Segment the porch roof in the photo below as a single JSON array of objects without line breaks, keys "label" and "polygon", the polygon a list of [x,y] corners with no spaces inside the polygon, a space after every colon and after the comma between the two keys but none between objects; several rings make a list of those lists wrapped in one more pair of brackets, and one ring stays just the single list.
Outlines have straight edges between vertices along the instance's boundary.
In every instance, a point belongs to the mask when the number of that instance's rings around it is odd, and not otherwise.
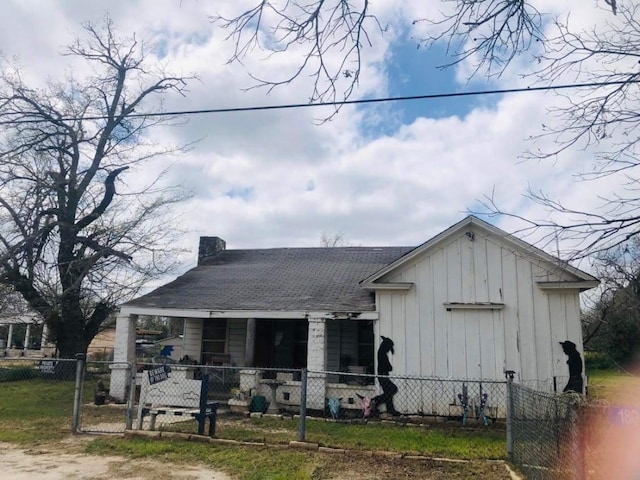
[{"label": "porch roof", "polygon": [[411,251],[415,247],[333,247],[329,248],[287,248],[244,250],[223,250],[171,282],[145,295],[127,303],[122,306],[173,309],[224,310],[357,312],[375,310],[374,294],[362,288],[361,281]]}]

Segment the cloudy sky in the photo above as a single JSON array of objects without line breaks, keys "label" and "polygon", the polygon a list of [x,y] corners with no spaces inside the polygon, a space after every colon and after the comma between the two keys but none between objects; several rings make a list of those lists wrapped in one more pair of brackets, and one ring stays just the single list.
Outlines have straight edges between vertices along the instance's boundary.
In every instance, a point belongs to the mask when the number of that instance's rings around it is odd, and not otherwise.
[{"label": "cloudy sky", "polygon": [[[133,172],[142,183],[146,175],[170,166],[169,178],[193,191],[193,197],[178,208],[184,228],[185,268],[195,265],[198,235],[216,235],[226,239],[228,248],[253,248],[287,246],[320,246],[322,232],[341,235],[351,245],[418,245],[478,208],[478,200],[493,193],[504,209],[529,218],[544,218],[546,213],[522,197],[528,186],[571,205],[583,206],[595,203],[599,189],[608,185],[578,183],[573,176],[589,163],[588,153],[574,150],[553,161],[522,161],[521,154],[533,146],[529,140],[549,119],[546,111],[558,98],[547,92],[430,101],[398,102],[381,105],[343,108],[332,120],[319,125],[317,120],[329,112],[325,109],[305,109],[191,115],[186,124],[150,131],[155,141],[178,145],[197,141],[190,151],[177,157],[157,159],[143,172]],[[232,14],[257,1],[149,0],[84,1],[4,0],[0,24],[0,49],[6,57],[17,57],[27,77],[35,82],[62,76],[70,60],[58,54],[81,30],[82,21],[99,21],[108,13],[119,33],[149,39],[150,55],[175,73],[197,76],[186,97],[168,97],[164,107],[169,110],[210,109],[296,103],[305,103],[311,94],[309,77],[271,91],[246,89],[254,84],[248,72],[276,79],[300,62],[300,52],[270,58],[257,50],[240,64],[227,64],[234,45],[225,41],[225,33],[212,24],[209,16],[219,13]],[[432,14],[442,3],[438,1],[383,0],[372,4],[372,11],[388,29],[383,36],[372,32],[372,45],[363,51],[364,70],[353,99],[528,86],[532,81],[521,78],[530,66],[526,60],[501,77],[488,82],[478,78],[468,82],[468,64],[442,71],[435,68],[444,61],[444,44],[430,50],[416,47],[427,25],[411,21]],[[538,1],[540,11],[555,15],[573,9],[573,20],[587,25],[599,22],[605,12],[597,9],[599,0]],[[511,232],[519,227],[513,219],[492,217],[491,222]]]}]

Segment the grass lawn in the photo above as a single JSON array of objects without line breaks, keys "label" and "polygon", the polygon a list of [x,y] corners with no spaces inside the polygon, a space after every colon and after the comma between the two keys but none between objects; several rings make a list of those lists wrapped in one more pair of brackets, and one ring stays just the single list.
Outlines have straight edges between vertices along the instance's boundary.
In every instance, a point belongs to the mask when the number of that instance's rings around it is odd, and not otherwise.
[{"label": "grass lawn", "polygon": [[588,376],[588,396],[590,400],[604,400],[624,405],[638,405],[640,402],[640,377],[634,376],[624,372],[611,370],[596,370],[587,372]]},{"label": "grass lawn", "polygon": [[441,462],[436,460],[409,460],[371,454],[365,451],[346,454],[331,454],[314,451],[299,451],[286,448],[278,449],[270,447],[214,445],[181,441],[113,438],[102,438],[89,443],[86,452],[101,455],[123,455],[133,458],[154,458],[174,464],[203,464],[232,473],[234,478],[245,480],[280,479],[295,479],[308,480],[356,478],[393,480],[400,478],[502,480],[509,480],[510,476],[502,464],[483,460],[477,460],[466,463]]},{"label": "grass lawn", "polygon": [[[306,440],[324,446],[349,449],[370,450],[383,450],[402,453],[465,459],[504,459],[506,455],[506,431],[499,426],[464,428],[457,423],[446,423],[439,422],[423,426],[417,426],[374,422],[364,423],[337,423],[321,420],[309,419],[306,424]],[[297,438],[298,421],[290,419],[279,420],[265,417],[239,420],[231,422],[221,422],[217,432],[220,437],[246,441],[257,441],[271,443],[286,443]]]},{"label": "grass lawn", "polygon": [[0,383],[0,441],[4,441],[30,445],[59,440],[69,435],[71,428],[71,415],[73,407],[74,389],[74,383],[69,381],[55,381],[36,378],[28,380]]}]

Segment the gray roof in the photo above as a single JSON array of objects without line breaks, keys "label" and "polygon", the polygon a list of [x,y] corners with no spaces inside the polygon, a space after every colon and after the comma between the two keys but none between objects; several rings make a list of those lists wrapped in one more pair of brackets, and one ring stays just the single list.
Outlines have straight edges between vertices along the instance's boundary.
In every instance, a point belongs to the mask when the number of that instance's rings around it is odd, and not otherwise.
[{"label": "gray roof", "polygon": [[413,249],[415,247],[336,247],[332,248],[288,248],[221,251],[175,280],[141,297],[126,303],[126,306],[180,309],[279,311],[319,311],[342,312],[372,311],[376,309],[373,294],[360,286],[360,282]]}]

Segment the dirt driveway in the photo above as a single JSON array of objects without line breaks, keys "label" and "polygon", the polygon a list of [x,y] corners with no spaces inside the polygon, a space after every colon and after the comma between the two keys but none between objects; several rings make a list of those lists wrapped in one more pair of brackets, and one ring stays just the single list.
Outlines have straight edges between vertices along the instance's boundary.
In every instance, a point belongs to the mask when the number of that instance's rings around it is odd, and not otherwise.
[{"label": "dirt driveway", "polygon": [[164,462],[137,459],[133,461],[122,457],[109,457],[75,453],[66,453],[61,449],[43,449],[33,448],[25,450],[6,443],[0,443],[0,478],[16,480],[110,480],[114,478],[132,480],[156,480],[160,478],[168,478],[182,480],[230,480],[229,476],[221,472],[201,467],[181,466],[177,469]]}]

